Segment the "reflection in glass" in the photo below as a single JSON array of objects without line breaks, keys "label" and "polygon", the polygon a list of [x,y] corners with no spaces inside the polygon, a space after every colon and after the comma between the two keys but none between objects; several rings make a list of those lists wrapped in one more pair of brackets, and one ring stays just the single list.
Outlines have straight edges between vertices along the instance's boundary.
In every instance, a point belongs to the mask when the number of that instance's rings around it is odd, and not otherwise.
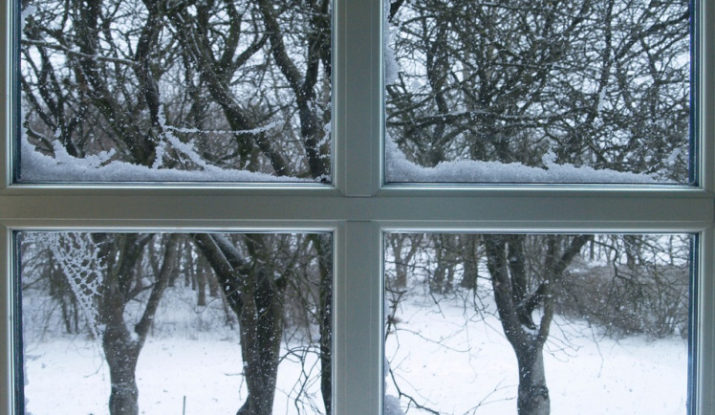
[{"label": "reflection in glass", "polygon": [[60,232],[18,232],[21,301],[24,348],[25,411],[38,414],[91,414],[132,415],[141,413],[234,414],[330,414],[332,249],[331,234],[143,234]]},{"label": "reflection in glass", "polygon": [[688,370],[690,235],[592,235],[386,234],[385,263],[385,328],[386,378],[385,415],[420,414],[482,414],[486,415],[523,414],[687,414]]},{"label": "reflection in glass", "polygon": [[193,2],[122,0],[23,0],[21,13],[20,78],[22,125],[19,139],[20,182],[202,181],[243,182],[295,181],[330,182],[331,1],[327,0],[303,4],[289,1],[245,0]]},{"label": "reflection in glass", "polygon": [[387,27],[386,35],[386,178],[388,182],[615,183],[685,183],[689,182],[690,35],[691,3],[684,1],[568,0],[520,1],[419,0],[410,2],[395,1],[386,9]]}]

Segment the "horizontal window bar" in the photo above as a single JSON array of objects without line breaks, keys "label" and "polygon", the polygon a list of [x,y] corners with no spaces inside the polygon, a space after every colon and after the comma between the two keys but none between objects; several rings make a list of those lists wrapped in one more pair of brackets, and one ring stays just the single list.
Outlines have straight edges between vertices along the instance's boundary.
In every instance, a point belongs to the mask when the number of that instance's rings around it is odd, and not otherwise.
[{"label": "horizontal window bar", "polygon": [[0,198],[0,220],[10,226],[26,225],[76,220],[87,225],[102,222],[106,225],[119,222],[124,226],[145,226],[141,221],[152,221],[153,226],[170,226],[174,223],[184,226],[211,227],[211,221],[218,221],[222,224],[234,221],[287,221],[297,223],[316,221],[371,221],[485,223],[530,222],[529,229],[538,228],[540,222],[562,223],[574,228],[590,228],[589,224],[612,223],[620,227],[634,226],[667,229],[697,229],[712,224],[715,208],[711,199],[697,195],[670,197],[662,195],[623,197],[601,194],[579,195],[556,195],[542,194],[529,197],[511,196],[459,196],[444,198],[425,196],[363,198],[292,196],[151,196],[147,195],[65,196],[21,196]]}]

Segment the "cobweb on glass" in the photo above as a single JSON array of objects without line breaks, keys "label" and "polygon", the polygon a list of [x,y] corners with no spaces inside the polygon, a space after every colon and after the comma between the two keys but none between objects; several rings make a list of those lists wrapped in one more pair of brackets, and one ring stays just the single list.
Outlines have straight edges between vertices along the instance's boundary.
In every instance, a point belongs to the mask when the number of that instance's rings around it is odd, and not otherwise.
[{"label": "cobweb on glass", "polygon": [[102,334],[102,330],[97,305],[101,296],[101,287],[106,268],[99,256],[99,246],[91,239],[91,235],[87,233],[67,232],[48,232],[46,233],[27,233],[27,238],[33,238],[37,244],[45,245],[50,251],[62,270],[87,322],[90,331],[95,338]]}]

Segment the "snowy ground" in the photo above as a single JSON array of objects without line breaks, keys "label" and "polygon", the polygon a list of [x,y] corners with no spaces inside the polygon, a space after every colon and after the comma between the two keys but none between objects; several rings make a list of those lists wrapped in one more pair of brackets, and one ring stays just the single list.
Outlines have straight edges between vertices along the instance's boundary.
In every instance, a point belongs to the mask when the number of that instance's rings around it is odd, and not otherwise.
[{"label": "snowy ground", "polygon": [[[247,395],[242,373],[242,362],[237,325],[232,328],[225,324],[226,315],[218,299],[211,299],[207,307],[197,307],[194,291],[177,287],[167,290],[157,313],[153,330],[140,354],[137,370],[140,414],[152,415],[175,414],[197,415],[212,414],[234,414]],[[110,389],[108,370],[100,344],[84,335],[72,336],[58,333],[57,311],[47,320],[49,299],[26,295],[23,299],[23,321],[25,334],[26,412],[35,415],[94,415],[107,414],[107,401]],[[321,414],[323,406],[319,382],[320,366],[316,348],[307,349],[296,337],[283,347],[285,357],[279,366],[278,383],[273,414]],[[294,399],[300,390],[302,394],[300,413],[296,408]],[[130,321],[133,309],[126,314]],[[292,353],[286,353],[289,346]]]},{"label": "snowy ground", "polygon": [[[438,307],[430,297],[407,298],[397,311],[398,331],[387,338],[386,353],[396,381],[402,392],[412,396],[419,404],[446,414],[466,414],[493,415],[516,414],[517,368],[514,353],[502,333],[498,319],[491,314],[478,315],[455,299],[440,301]],[[551,399],[551,414],[556,415],[644,414],[655,415],[685,414],[687,390],[687,342],[679,337],[652,341],[641,337],[628,337],[617,340],[600,337],[597,328],[591,328],[582,321],[570,322],[558,317],[553,325],[545,356],[546,375]],[[397,395],[393,382],[388,376],[387,394]],[[409,408],[408,414],[426,414],[430,412]],[[402,398],[402,409],[407,410],[409,401]]]},{"label": "snowy ground", "polygon": [[[150,339],[142,352],[137,371],[140,414],[234,414],[247,394],[242,380],[240,350],[237,342],[233,339],[209,338],[202,339]],[[51,414],[55,415],[106,414],[109,391],[109,381],[108,370],[98,345],[83,340],[57,339],[30,347],[26,361],[26,370],[29,376],[29,383],[25,389],[28,412],[36,415]],[[276,395],[274,414],[293,414],[297,412],[289,395],[294,395],[300,373],[300,366],[294,358],[282,363],[279,373],[279,389]],[[322,405],[318,384],[311,386],[314,405]],[[311,365],[316,374],[319,368],[316,359],[311,358]],[[317,413],[309,408],[300,413]],[[186,410],[182,412],[184,396],[186,400]]]},{"label": "snowy ground", "polygon": [[[497,319],[489,314],[479,316],[459,298],[444,299],[437,305],[428,297],[405,298],[397,312],[398,332],[389,336],[386,347],[388,359],[400,388],[421,404],[445,414],[469,414],[492,415],[516,414],[516,365],[512,350],[504,338]],[[554,415],[624,414],[653,415],[685,414],[687,367],[687,343],[679,337],[653,341],[637,336],[617,340],[599,337],[598,328],[590,328],[582,321],[571,322],[559,317],[553,326],[545,357],[547,377]],[[181,414],[186,397],[185,414],[233,414],[246,396],[241,370],[240,349],[235,331],[222,324],[222,310],[215,306],[200,310],[189,305],[191,298],[169,294],[158,318],[157,329],[142,351],[137,371],[140,412],[144,414]],[[57,335],[50,330],[41,335],[26,335],[27,411],[35,415],[106,414],[109,378],[99,344],[82,336]],[[297,412],[292,399],[300,385],[301,367],[293,356],[281,362],[274,414],[319,414],[322,404],[318,381],[319,366],[316,353],[309,353],[306,369],[312,371],[306,407]],[[401,407],[408,415],[428,413],[416,409],[404,398]],[[387,394],[397,395],[392,380],[387,378]],[[39,327],[28,318],[26,330]],[[32,299],[26,299],[25,305],[33,304]]]}]

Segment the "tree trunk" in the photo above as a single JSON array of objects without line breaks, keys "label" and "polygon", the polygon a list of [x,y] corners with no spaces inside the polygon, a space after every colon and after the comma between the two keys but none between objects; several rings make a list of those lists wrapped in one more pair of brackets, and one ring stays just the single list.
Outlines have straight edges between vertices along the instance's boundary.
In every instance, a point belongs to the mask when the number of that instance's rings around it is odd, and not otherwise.
[{"label": "tree trunk", "polygon": [[477,244],[478,236],[476,235],[465,235],[460,241],[460,245],[462,249],[463,276],[460,282],[460,286],[466,289],[475,290],[477,287],[477,282],[479,277],[478,270],[479,257]]},{"label": "tree trunk", "polygon": [[[244,373],[248,391],[248,395],[244,403],[238,411],[236,415],[271,415],[273,405],[279,359],[279,350],[280,340],[275,341],[276,332],[259,334],[258,338],[250,338],[256,335],[254,330],[244,330],[244,321],[239,322],[241,329],[242,353],[244,360]],[[268,322],[263,319],[262,323],[273,324],[278,322]]]},{"label": "tree trunk", "polygon": [[517,356],[519,371],[518,403],[518,415],[549,415],[550,411],[550,401],[548,389],[546,385],[545,371],[543,361],[543,352],[541,344],[533,344],[524,346],[525,352],[521,353],[517,352]]},{"label": "tree trunk", "polygon": [[199,264],[200,266],[198,269],[206,275],[207,282],[209,287],[209,296],[213,298],[219,297],[219,284],[217,279],[212,269],[209,264],[208,264],[203,256],[199,256],[200,260]]},{"label": "tree trunk", "polygon": [[196,274],[197,284],[197,306],[206,306],[206,287],[207,283],[206,278],[206,274],[201,270],[197,270]]},{"label": "tree trunk", "polygon": [[103,240],[106,251],[101,257],[107,261],[107,275],[104,276],[100,309],[101,321],[105,326],[102,336],[102,346],[110,372],[111,389],[109,401],[109,414],[114,415],[138,415],[138,390],[135,379],[135,371],[139,350],[126,325],[124,318],[124,310],[129,298],[128,291],[134,278],[134,265],[138,262],[145,243],[138,235],[119,235],[110,237],[105,234],[92,235],[96,242]]},{"label": "tree trunk", "polygon": [[[274,397],[280,353],[280,343],[283,331],[283,319],[282,290],[277,289],[272,283],[272,275],[260,269],[247,279],[248,283],[255,282],[255,287],[246,287],[243,297],[243,306],[239,316],[242,355],[244,363],[244,372],[248,391],[248,395],[242,407],[238,410],[237,415],[271,415]],[[251,288],[255,288],[255,292],[251,293]]]},{"label": "tree trunk", "polygon": [[394,288],[399,289],[405,288],[407,284],[407,265],[402,257],[403,239],[400,235],[390,235],[389,242],[392,248],[395,265],[395,277]]},{"label": "tree trunk", "polygon": [[[514,264],[514,254],[523,251],[524,235],[488,235],[484,237],[487,258],[487,266],[491,275],[495,301],[503,330],[516,355],[519,369],[519,381],[517,405],[519,415],[549,415],[550,405],[548,390],[546,384],[542,348],[548,334],[551,309],[546,309],[537,334],[531,332],[535,327],[530,322],[530,311],[523,309],[525,293],[519,285],[526,276],[517,274],[525,272],[524,264]],[[529,321],[525,321],[524,315],[528,316]]]},{"label": "tree trunk", "polygon": [[[274,270],[264,266],[252,266],[246,262],[230,240],[220,235],[194,234],[192,238],[214,270],[229,304],[239,319],[242,357],[244,364],[244,374],[248,391],[248,395],[244,403],[238,411],[236,415],[271,415],[280,353],[280,343],[283,332],[283,301],[284,283],[283,278],[274,279]],[[245,236],[245,243],[252,259],[260,258],[258,254],[270,252],[262,243],[261,236]],[[266,263],[271,262],[266,259],[257,263]]]},{"label": "tree trunk", "polygon": [[67,303],[67,299],[65,297],[61,297],[60,300],[62,319],[64,323],[66,332],[69,334],[73,333],[72,317]]},{"label": "tree trunk", "polygon": [[[105,243],[105,253],[101,256],[107,259],[107,274],[104,278],[100,309],[101,321],[106,325],[102,335],[102,345],[106,360],[110,370],[111,389],[109,401],[109,414],[114,415],[138,415],[138,390],[135,377],[135,371],[139,355],[159,304],[160,299],[173,271],[177,253],[176,247],[178,238],[178,234],[171,234],[168,239],[160,271],[156,279],[139,322],[134,326],[134,330],[130,332],[124,319],[125,305],[134,297],[129,293],[132,288],[130,284],[135,278],[135,264],[139,263],[145,245],[154,237],[135,234],[112,236],[114,244]],[[105,235],[98,234],[94,236],[97,241],[109,238]]]},{"label": "tree trunk", "polygon": [[[579,235],[569,239],[567,245],[565,237],[554,235],[540,236],[537,242],[545,246],[544,250],[528,253],[543,256],[543,275],[531,275],[539,282],[530,285],[526,266],[525,235],[485,235],[483,239],[487,258],[487,265],[492,281],[495,301],[503,330],[516,355],[519,367],[518,408],[518,415],[548,415],[550,410],[550,402],[543,361],[543,346],[547,338],[554,311],[554,293],[552,287],[559,284],[565,270],[586,243],[592,239],[592,235]],[[531,314],[538,307],[543,307],[543,312],[538,327],[532,322]]]},{"label": "tree trunk", "polygon": [[129,333],[121,334],[114,328],[107,328],[103,337],[103,348],[110,372],[111,389],[109,401],[109,413],[112,415],[138,415],[138,390],[135,378],[135,371],[138,358],[137,350],[133,343],[129,337]]},{"label": "tree trunk", "polygon": [[332,400],[332,369],[331,365],[332,349],[332,284],[333,278],[332,271],[333,267],[332,254],[332,238],[328,235],[316,235],[314,240],[318,258],[320,277],[319,317],[320,335],[321,388],[322,395],[326,414],[331,414]]}]

